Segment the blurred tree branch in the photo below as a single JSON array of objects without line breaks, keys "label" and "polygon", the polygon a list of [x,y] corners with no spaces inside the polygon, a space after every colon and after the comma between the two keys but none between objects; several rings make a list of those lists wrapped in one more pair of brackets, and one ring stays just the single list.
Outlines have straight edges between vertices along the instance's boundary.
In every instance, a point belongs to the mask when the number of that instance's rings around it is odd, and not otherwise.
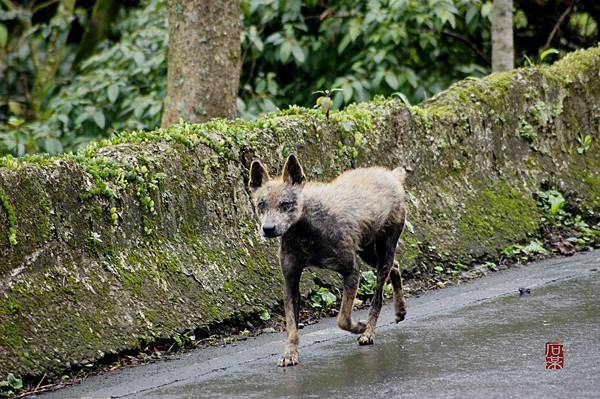
[{"label": "blurred tree branch", "polygon": [[444,30],[441,34],[457,39],[462,42],[469,46],[480,58],[480,59],[486,63],[486,65],[490,65],[491,62],[488,56],[483,53],[477,46],[477,45],[473,43],[466,37],[458,33],[450,31]]},{"label": "blurred tree branch", "polygon": [[58,2],[58,0],[48,0],[44,2],[39,4],[34,7],[33,6],[32,13],[34,14],[54,4]]},{"label": "blurred tree branch", "polygon": [[2,3],[9,9],[13,11],[17,9],[18,7],[10,0],[2,0]]},{"label": "blurred tree branch", "polygon": [[[52,31],[48,39],[46,51],[47,56],[42,64],[38,59],[35,73],[35,77],[31,91],[31,101],[32,111],[37,115],[41,114],[43,100],[45,99],[48,90],[54,83],[54,79],[58,70],[67,42],[68,35],[70,31],[70,21],[74,14],[75,4],[75,0],[61,0],[51,23]],[[35,49],[32,48],[32,57],[35,53]]]},{"label": "blurred tree branch", "polygon": [[547,50],[549,48],[552,41],[558,30],[566,18],[571,12],[573,9],[575,2],[576,1],[572,1],[568,8],[562,13],[562,14],[557,22],[554,26],[544,45],[543,50]]},{"label": "blurred tree branch", "polygon": [[97,0],[94,5],[89,23],[79,46],[74,63],[76,65],[90,56],[95,50],[99,43],[107,37],[110,32],[110,28],[117,15],[122,1],[114,0]]}]

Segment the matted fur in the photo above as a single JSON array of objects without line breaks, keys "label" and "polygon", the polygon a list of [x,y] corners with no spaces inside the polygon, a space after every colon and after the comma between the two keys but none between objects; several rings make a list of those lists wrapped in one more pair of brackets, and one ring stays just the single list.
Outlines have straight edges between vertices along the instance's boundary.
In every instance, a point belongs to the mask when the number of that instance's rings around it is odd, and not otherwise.
[{"label": "matted fur", "polygon": [[[279,362],[280,367],[297,364],[299,294],[298,287],[301,271],[308,266],[324,267],[339,272],[344,279],[344,295],[338,321],[339,327],[361,335],[358,343],[365,344],[373,343],[376,321],[380,311],[384,284],[393,268],[395,248],[406,218],[404,183],[405,173],[401,168],[391,170],[381,167],[360,168],[345,172],[329,183],[307,183],[302,168],[295,156],[291,155],[286,162],[281,177],[272,179],[263,165],[256,160],[251,164],[249,186],[256,213],[260,223],[260,232],[267,237],[280,237],[280,260],[285,282],[284,292],[288,340],[284,354]],[[367,324],[351,319],[352,305],[360,278],[358,256],[378,271],[378,281]],[[406,312],[399,271],[395,268],[392,280],[397,321],[402,320]]]}]

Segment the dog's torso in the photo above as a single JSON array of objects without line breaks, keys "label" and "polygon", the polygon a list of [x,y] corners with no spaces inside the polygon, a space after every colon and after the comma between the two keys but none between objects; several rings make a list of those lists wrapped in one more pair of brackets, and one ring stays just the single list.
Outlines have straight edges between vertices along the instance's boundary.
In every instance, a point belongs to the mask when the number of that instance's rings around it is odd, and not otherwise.
[{"label": "dog's torso", "polygon": [[344,173],[328,184],[307,184],[303,189],[303,210],[301,218],[281,237],[281,251],[287,256],[294,256],[301,264],[326,268],[341,272],[353,263],[352,256],[373,241],[379,232],[383,231],[387,225],[403,223],[405,215],[403,182],[404,172],[400,170],[390,170],[379,167],[355,169]]}]

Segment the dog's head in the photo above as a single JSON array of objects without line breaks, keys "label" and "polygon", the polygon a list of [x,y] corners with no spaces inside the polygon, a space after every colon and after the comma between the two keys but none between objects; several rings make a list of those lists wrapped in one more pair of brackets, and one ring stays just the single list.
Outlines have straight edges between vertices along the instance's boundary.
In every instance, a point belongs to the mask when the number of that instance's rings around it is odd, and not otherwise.
[{"label": "dog's head", "polygon": [[260,232],[263,236],[271,238],[281,236],[301,217],[303,204],[302,197],[302,190],[305,180],[305,176],[301,166],[294,155],[290,155],[284,165],[281,177],[270,179],[268,171],[258,160],[254,160],[250,166],[249,188],[256,213],[261,225]]}]

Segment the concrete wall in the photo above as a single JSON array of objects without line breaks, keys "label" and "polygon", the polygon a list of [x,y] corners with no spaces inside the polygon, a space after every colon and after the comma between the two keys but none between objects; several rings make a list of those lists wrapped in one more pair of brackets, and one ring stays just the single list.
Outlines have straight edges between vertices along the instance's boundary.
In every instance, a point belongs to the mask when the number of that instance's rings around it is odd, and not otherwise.
[{"label": "concrete wall", "polygon": [[[137,347],[140,341],[169,336],[190,328],[218,328],[220,321],[253,318],[263,309],[280,310],[280,281],[275,244],[258,238],[245,183],[249,161],[257,155],[277,173],[289,151],[297,152],[310,179],[327,180],[347,168],[369,165],[405,166],[413,170],[407,179],[411,229],[405,230],[398,256],[404,268],[425,275],[438,263],[459,262],[464,264],[498,256],[500,248],[536,236],[542,219],[532,194],[543,185],[558,188],[586,212],[600,212],[600,48],[572,53],[554,65],[491,75],[483,79],[462,81],[419,106],[408,107],[398,100],[380,99],[333,113],[328,120],[320,112],[293,107],[254,122],[215,121],[200,125],[181,125],[165,130],[142,133],[125,133],[75,156],[0,160],[0,376],[9,373],[37,375],[100,358],[105,354]],[[577,154],[578,136],[591,134],[593,142],[586,154]]]}]

